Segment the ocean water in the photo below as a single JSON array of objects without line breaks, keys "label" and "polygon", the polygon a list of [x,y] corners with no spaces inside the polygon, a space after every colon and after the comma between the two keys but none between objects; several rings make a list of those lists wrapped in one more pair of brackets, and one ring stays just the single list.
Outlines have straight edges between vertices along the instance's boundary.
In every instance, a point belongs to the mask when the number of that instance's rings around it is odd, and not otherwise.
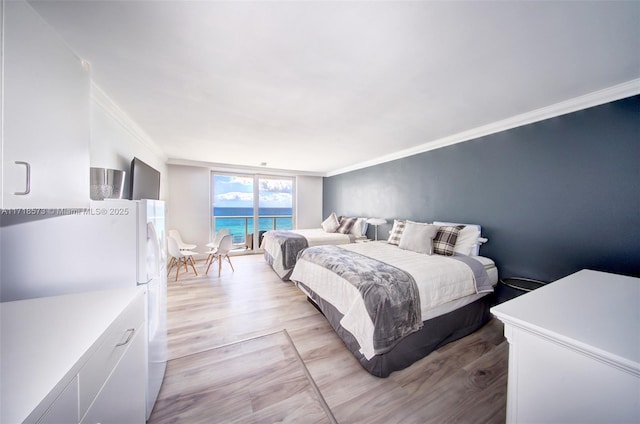
[{"label": "ocean water", "polygon": [[[227,208],[213,207],[213,216],[215,220],[215,230],[216,232],[223,228],[228,228],[233,237],[234,243],[245,243],[245,234],[252,234],[254,230],[253,208]],[[258,226],[260,231],[266,231],[274,229],[289,230],[293,228],[292,212],[292,208],[259,208]]]}]

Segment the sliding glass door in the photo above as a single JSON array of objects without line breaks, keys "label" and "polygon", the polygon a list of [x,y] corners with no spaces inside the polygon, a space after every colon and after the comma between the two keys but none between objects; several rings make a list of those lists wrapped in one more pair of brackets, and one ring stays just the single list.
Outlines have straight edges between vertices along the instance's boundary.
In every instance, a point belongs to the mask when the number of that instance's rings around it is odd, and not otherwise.
[{"label": "sliding glass door", "polygon": [[[212,239],[216,232],[224,228],[228,229],[233,238],[234,244],[237,250],[255,252],[260,246],[263,234],[268,230],[294,229],[293,203],[294,179],[289,177],[231,174],[212,172]],[[258,232],[254,229],[257,221]]]},{"label": "sliding glass door", "polygon": [[258,177],[258,205],[259,227],[259,235],[258,246],[260,246],[264,232],[275,229],[280,230],[293,230],[293,178],[271,177]]}]

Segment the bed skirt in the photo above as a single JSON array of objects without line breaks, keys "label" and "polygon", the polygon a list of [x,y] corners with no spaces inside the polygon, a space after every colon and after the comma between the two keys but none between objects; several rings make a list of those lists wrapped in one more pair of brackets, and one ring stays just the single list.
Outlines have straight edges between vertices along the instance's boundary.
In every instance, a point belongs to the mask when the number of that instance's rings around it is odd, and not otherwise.
[{"label": "bed skirt", "polygon": [[385,378],[395,371],[403,369],[426,356],[435,350],[451,342],[466,336],[476,331],[491,319],[490,308],[493,303],[493,293],[488,294],[460,308],[439,316],[424,321],[422,329],[407,336],[401,340],[388,352],[376,355],[368,361],[359,351],[359,345],[354,337],[339,324],[343,315],[330,304],[305,287],[305,291],[312,295],[308,299],[326,318],[347,347],[358,360],[364,369],[374,376]]},{"label": "bed skirt", "polygon": [[281,279],[283,281],[289,281],[289,278],[293,272],[293,268],[285,269],[281,262],[279,262],[266,250],[264,250],[264,258],[267,263]]}]

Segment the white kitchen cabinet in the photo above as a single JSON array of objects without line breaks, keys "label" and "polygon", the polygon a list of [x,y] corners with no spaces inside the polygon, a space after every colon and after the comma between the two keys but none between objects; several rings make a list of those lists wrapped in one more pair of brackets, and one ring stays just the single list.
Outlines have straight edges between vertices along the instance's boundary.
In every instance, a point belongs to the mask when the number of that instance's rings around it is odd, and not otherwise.
[{"label": "white kitchen cabinet", "polygon": [[38,422],[38,424],[51,424],[70,423],[77,422],[78,418],[78,378],[74,377],[73,379],[59,396],[55,400],[51,406],[47,410],[42,418]]},{"label": "white kitchen cabinet", "polygon": [[81,420],[81,424],[93,424],[97,423],[106,424],[144,423],[146,418],[145,381],[145,368],[139,366],[139,358],[145,356],[145,336],[139,333],[133,336],[126,351],[109,376],[102,388],[93,401],[86,414]]},{"label": "white kitchen cabinet", "polygon": [[640,308],[640,279],[601,272],[583,270],[555,282],[492,308],[491,312],[504,322],[506,337],[509,343],[509,353],[507,405],[507,423],[640,423]]},{"label": "white kitchen cabinet", "polygon": [[79,410],[82,423],[125,423],[144,422],[146,417],[146,384],[145,366],[141,367],[141,363],[146,364],[146,356],[145,345],[147,341],[143,298],[126,309],[112,326],[100,348],[93,354],[79,372],[80,389],[79,394]]},{"label": "white kitchen cabinet", "polygon": [[2,31],[3,89],[2,174],[0,188],[3,209],[89,207],[89,183],[90,99],[90,75],[83,62],[30,6],[23,0],[1,0],[4,4],[4,21]]},{"label": "white kitchen cabinet", "polygon": [[109,290],[0,303],[1,348],[0,363],[2,381],[0,397],[0,423],[20,423],[144,423],[146,416],[146,383],[147,355],[146,296],[144,286],[133,288]]}]

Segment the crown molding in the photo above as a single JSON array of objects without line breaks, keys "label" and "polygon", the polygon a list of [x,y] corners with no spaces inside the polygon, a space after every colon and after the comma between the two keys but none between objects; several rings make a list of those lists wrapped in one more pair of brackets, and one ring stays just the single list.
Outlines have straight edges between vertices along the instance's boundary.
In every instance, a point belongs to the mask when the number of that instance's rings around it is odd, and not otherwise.
[{"label": "crown molding", "polygon": [[167,165],[173,165],[208,168],[213,171],[236,173],[289,176],[306,176],[321,177],[325,176],[325,173],[294,170],[280,169],[263,167],[247,166],[224,163],[219,163],[172,158],[168,158]]},{"label": "crown molding", "polygon": [[146,148],[150,150],[156,155],[166,162],[167,158],[166,153],[157,145],[147,133],[116,104],[114,100],[110,97],[92,80],[91,83],[91,98],[94,104],[98,106],[110,117],[123,127],[128,134]]},{"label": "crown molding", "polygon": [[640,78],[581,96],[495,122],[439,139],[408,149],[402,150],[351,166],[328,172],[324,176],[329,177],[407,157],[455,144],[473,140],[513,128],[533,123],[607,103],[640,94]]}]

